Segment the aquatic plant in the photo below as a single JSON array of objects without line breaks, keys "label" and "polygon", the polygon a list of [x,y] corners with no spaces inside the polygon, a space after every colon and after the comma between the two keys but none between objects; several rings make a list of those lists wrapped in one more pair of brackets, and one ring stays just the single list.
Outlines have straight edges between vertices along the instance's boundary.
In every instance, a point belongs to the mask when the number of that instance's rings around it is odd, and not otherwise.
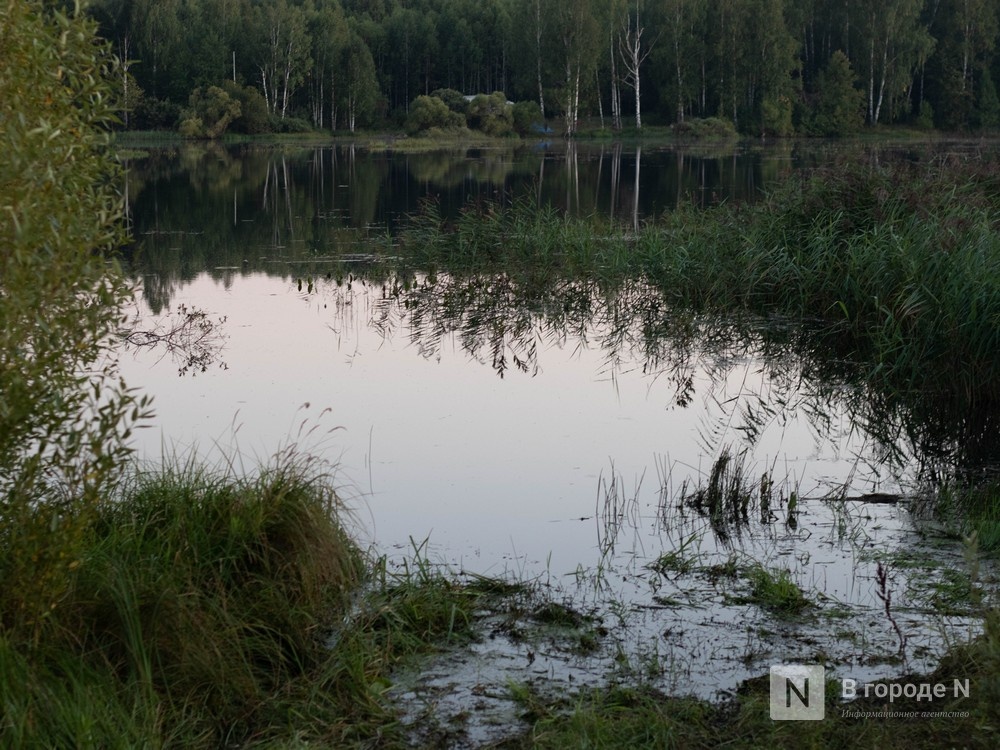
[{"label": "aquatic plant", "polygon": [[794,580],[788,570],[776,570],[768,568],[759,563],[754,563],[745,571],[751,587],[747,601],[758,605],[775,613],[783,615],[796,614],[810,606],[811,602]]},{"label": "aquatic plant", "polygon": [[[771,510],[784,503],[783,490],[776,494],[778,487],[773,478],[773,470],[763,470],[758,480],[755,467],[748,464],[748,451],[745,449],[734,456],[732,446],[724,446],[712,465],[706,482],[698,484],[691,490],[686,483],[681,488],[680,503],[707,516],[714,532],[720,540],[725,541],[749,525],[753,516],[764,525],[776,519]],[[794,510],[793,502],[797,494],[791,490],[788,505],[789,518]]]}]

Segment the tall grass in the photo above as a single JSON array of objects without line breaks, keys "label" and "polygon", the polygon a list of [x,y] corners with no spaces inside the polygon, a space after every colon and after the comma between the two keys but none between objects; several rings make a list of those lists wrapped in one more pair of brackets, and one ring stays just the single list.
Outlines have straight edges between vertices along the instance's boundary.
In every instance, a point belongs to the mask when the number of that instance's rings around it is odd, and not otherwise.
[{"label": "tall grass", "polygon": [[[135,476],[121,492],[101,505],[73,568],[72,586],[50,613],[45,639],[33,644],[14,628],[0,633],[0,663],[4,710],[0,737],[7,746],[129,746],[169,744],[170,737],[182,738],[181,744],[208,746],[247,742],[273,723],[297,688],[318,678],[330,659],[324,643],[331,628],[344,617],[363,574],[363,559],[341,525],[342,508],[326,477],[309,475],[305,465],[292,462],[263,470],[254,478],[242,479],[189,467]],[[8,588],[24,584],[16,579],[3,582]]]},{"label": "tall grass", "polygon": [[[345,530],[346,511],[320,463],[289,450],[251,477],[207,470],[193,463],[133,474],[116,495],[101,502],[78,548],[81,558],[70,563],[68,593],[50,610],[42,639],[35,626],[0,628],[0,747],[184,748],[403,745],[402,731],[385,696],[393,669],[402,661],[449,640],[464,644],[471,637],[474,611],[485,597],[499,597],[510,590],[489,578],[465,582],[434,567],[419,544],[403,568],[390,571],[384,559],[372,560],[358,548]],[[8,590],[32,583],[13,576],[3,582]]]}]

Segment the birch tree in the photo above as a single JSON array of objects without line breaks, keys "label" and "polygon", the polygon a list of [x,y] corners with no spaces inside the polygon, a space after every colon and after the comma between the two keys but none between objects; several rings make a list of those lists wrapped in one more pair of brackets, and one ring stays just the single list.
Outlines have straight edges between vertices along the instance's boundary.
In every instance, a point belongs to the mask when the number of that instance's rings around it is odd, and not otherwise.
[{"label": "birch tree", "polygon": [[352,29],[340,59],[343,83],[339,88],[340,105],[344,111],[347,126],[350,131],[354,133],[359,122],[367,123],[373,112],[377,98],[377,83],[375,66],[371,53],[363,39]]},{"label": "birch tree", "polygon": [[885,0],[881,3],[873,3],[868,0],[856,0],[858,11],[855,24],[861,41],[860,65],[866,84],[868,123],[874,125],[880,121],[887,98],[893,104],[897,98],[908,96],[914,73],[933,46],[933,41],[921,19],[924,0]]},{"label": "birch tree", "polygon": [[659,5],[661,13],[659,20],[663,39],[654,52],[651,62],[656,64],[660,72],[653,77],[660,82],[660,91],[663,102],[672,102],[673,113],[677,122],[682,122],[692,107],[704,113],[707,94],[707,83],[706,76],[707,60],[706,35],[704,26],[708,9],[707,0],[663,0]]},{"label": "birch tree", "polygon": [[291,96],[304,78],[309,61],[309,40],[307,36],[305,15],[301,8],[289,4],[286,0],[258,6],[257,26],[260,37],[257,58],[261,85],[269,113],[282,119],[286,117]]},{"label": "birch tree", "polygon": [[572,137],[578,129],[581,81],[588,80],[596,64],[596,56],[600,35],[592,4],[593,0],[566,0],[561,2],[556,10],[555,24],[563,55],[564,81],[562,92],[562,105],[566,137]]},{"label": "birch tree", "polygon": [[348,28],[341,6],[336,2],[323,2],[310,17],[309,30],[312,46],[311,59],[312,63],[309,75],[309,95],[310,111],[314,127],[321,128],[328,123],[331,130],[336,130],[337,114],[337,98],[338,80],[341,75],[340,64],[340,56],[347,40]]},{"label": "birch tree", "polygon": [[644,48],[642,38],[646,30],[642,23],[641,16],[641,0],[636,0],[634,15],[630,12],[626,12],[623,27],[619,35],[618,42],[619,49],[625,73],[623,81],[633,89],[635,97],[635,129],[641,129],[641,97],[640,93],[641,75],[641,67],[652,50],[652,44],[647,44]]}]

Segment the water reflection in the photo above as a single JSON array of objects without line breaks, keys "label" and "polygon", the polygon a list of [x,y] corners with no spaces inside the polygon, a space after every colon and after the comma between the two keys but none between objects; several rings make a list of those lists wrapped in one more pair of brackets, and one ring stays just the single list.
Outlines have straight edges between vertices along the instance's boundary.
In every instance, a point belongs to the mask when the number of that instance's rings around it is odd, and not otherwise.
[{"label": "water reflection", "polygon": [[[442,348],[456,340],[467,356],[491,368],[501,379],[513,370],[532,376],[544,369],[543,353],[552,349],[590,347],[602,352],[601,376],[613,380],[631,367],[672,390],[671,406],[685,408],[697,400],[714,402],[713,417],[699,426],[699,443],[708,455],[717,454],[722,443],[735,437],[744,445],[754,446],[762,434],[797,417],[806,418],[815,435],[837,440],[839,431],[857,432],[870,438],[869,453],[863,459],[871,473],[887,481],[908,466],[919,477],[938,480],[944,475],[960,477],[998,463],[997,412],[978,403],[973,411],[957,407],[950,395],[913,391],[879,377],[879,363],[866,360],[838,331],[808,322],[701,314],[669,305],[661,289],[638,278],[611,284],[585,279],[565,279],[528,266],[521,272],[460,271],[421,273],[354,264],[347,278],[335,272],[309,285],[337,311],[365,312],[365,325],[383,336],[403,335],[425,359],[440,358]],[[374,298],[359,306],[356,293],[364,283],[375,288]]]},{"label": "water reflection", "polygon": [[[849,381],[823,380],[822,343],[799,325],[778,321],[722,319],[670,310],[654,287],[640,282],[612,285],[501,273],[402,273],[361,260],[311,278],[238,272],[228,289],[205,273],[181,290],[184,299],[232,320],[226,371],[210,370],[195,381],[133,361],[124,369],[129,382],[157,394],[162,432],[172,441],[223,441],[221,427],[238,422],[243,441],[262,453],[301,419],[295,408],[307,401],[341,428],[326,449],[347,478],[363,485],[361,500],[348,494],[383,551],[410,550],[411,537],[463,570],[531,579],[551,575],[555,592],[583,611],[598,605],[616,631],[585,670],[604,675],[622,654],[637,660],[652,647],[677,656],[695,675],[682,686],[707,697],[766,667],[766,661],[824,649],[832,662],[850,666],[852,676],[880,676],[898,651],[868,582],[884,554],[928,555],[901,506],[848,503],[841,496],[882,488],[878,456],[845,411],[865,403],[865,391]],[[708,476],[728,445],[753,477],[772,475],[778,487],[744,506],[731,505],[720,513],[681,488]],[[750,605],[746,571],[756,565],[786,570],[817,606],[807,618],[776,624],[773,613]],[[915,666],[922,668],[940,651],[942,637],[935,619],[922,614],[906,622]],[[927,568],[909,568],[894,582],[901,605],[927,612],[923,599],[908,590],[908,576],[927,578]],[[951,622],[946,638],[975,626],[973,612]],[[831,616],[849,633],[865,632],[864,640],[830,633]],[[141,435],[155,456],[162,437]],[[937,553],[941,566],[953,566],[955,557]],[[831,489],[856,484],[831,501]],[[793,514],[790,487],[802,498]]]},{"label": "water reflection", "polygon": [[369,151],[353,145],[272,148],[199,143],[150,150],[144,159],[126,159],[127,176],[124,187],[132,225],[147,268],[161,274],[169,269],[189,280],[192,269],[239,265],[245,260],[257,269],[265,259],[293,259],[337,250],[395,229],[426,200],[434,200],[445,218],[454,217],[471,202],[532,196],[537,203],[577,215],[605,215],[635,226],[686,201],[705,206],[719,201],[753,201],[766,184],[792,167],[792,147],[762,151],[733,149],[717,153],[670,147],[562,144],[540,148],[529,146],[447,150],[413,154]]}]

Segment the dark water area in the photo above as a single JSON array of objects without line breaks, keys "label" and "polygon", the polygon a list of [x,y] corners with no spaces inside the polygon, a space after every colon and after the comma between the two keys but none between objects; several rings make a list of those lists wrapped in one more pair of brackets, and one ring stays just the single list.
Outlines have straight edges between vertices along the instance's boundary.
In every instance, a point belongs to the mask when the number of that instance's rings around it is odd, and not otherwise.
[{"label": "dark water area", "polygon": [[[812,158],[798,155],[790,144],[765,148],[758,146],[685,149],[671,146],[581,145],[556,142],[509,147],[465,148],[413,153],[384,150],[372,151],[356,145],[332,145],[315,147],[194,144],[151,150],[146,158],[129,162],[129,191],[139,231],[166,218],[158,212],[183,209],[233,215],[236,222],[283,197],[303,218],[326,222],[331,229],[394,229],[425,201],[434,201],[447,218],[475,201],[525,199],[577,215],[602,215],[622,221],[649,220],[683,202],[703,206],[725,201],[754,201],[767,185]],[[200,193],[198,206],[184,202],[193,187]]]}]

